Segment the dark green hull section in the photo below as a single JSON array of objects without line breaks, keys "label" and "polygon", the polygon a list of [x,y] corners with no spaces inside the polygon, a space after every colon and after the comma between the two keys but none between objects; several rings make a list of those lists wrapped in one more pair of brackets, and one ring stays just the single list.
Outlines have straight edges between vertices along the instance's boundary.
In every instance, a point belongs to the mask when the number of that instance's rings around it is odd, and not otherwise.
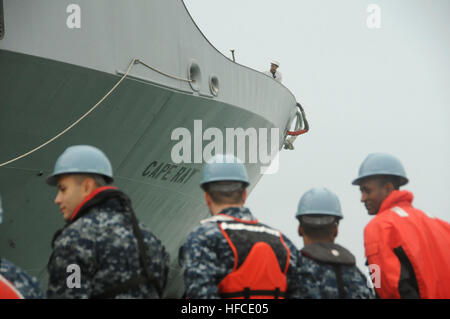
[{"label": "dark green hull section", "polygon": [[[204,131],[207,127],[228,128],[269,128],[274,125],[260,116],[237,107],[206,98],[133,79],[127,79],[97,109],[66,134],[47,146],[25,158],[0,168],[0,193],[3,199],[4,213],[3,222],[0,226],[0,256],[7,258],[41,280],[44,288],[46,280],[46,265],[51,252],[50,243],[54,232],[63,225],[61,213],[53,203],[57,189],[45,185],[45,177],[51,173],[56,159],[66,147],[76,144],[90,144],[101,148],[110,158],[114,168],[115,184],[130,196],[139,219],[161,239],[169,252],[171,259],[171,269],[167,292],[169,297],[180,297],[183,291],[181,276],[178,266],[178,249],[188,234],[208,213],[199,186],[202,164],[174,164],[171,158],[171,149],[177,142],[171,140],[171,133],[175,128],[184,127],[193,132],[194,120],[202,119]],[[121,77],[60,62],[0,50],[0,164],[34,148],[56,135],[80,117],[114,86]],[[247,168],[253,187],[260,177],[260,164],[248,164]]]}]

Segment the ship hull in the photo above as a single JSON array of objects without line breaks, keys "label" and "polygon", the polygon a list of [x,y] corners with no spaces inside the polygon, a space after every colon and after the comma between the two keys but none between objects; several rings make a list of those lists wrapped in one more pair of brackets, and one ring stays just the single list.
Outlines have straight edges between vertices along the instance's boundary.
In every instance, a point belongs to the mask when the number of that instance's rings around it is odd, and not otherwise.
[{"label": "ship hull", "polygon": [[[129,77],[88,116],[58,139],[24,158],[0,168],[0,193],[3,199],[4,213],[3,222],[0,226],[0,255],[19,265],[29,273],[39,278],[45,290],[46,274],[46,265],[51,252],[50,243],[54,232],[63,226],[62,216],[53,202],[57,190],[45,184],[45,178],[51,173],[57,157],[70,145],[83,144],[95,145],[107,154],[113,165],[116,185],[131,197],[138,218],[163,242],[170,255],[171,262],[170,276],[166,293],[167,297],[180,297],[183,292],[182,278],[178,264],[178,250],[188,234],[208,213],[199,185],[202,163],[194,163],[194,145],[201,137],[195,135],[195,121],[201,120],[202,132],[207,128],[217,128],[225,134],[225,128],[274,128],[274,124],[261,116],[244,109],[206,97]],[[48,59],[0,49],[0,164],[24,153],[52,138],[82,116],[106,94],[122,76]],[[179,142],[171,139],[172,133],[178,128],[185,128],[192,133],[192,163],[175,163],[172,157],[173,147]],[[252,188],[260,177],[260,163],[246,164]],[[202,146],[208,145],[208,141],[202,141]]]}]

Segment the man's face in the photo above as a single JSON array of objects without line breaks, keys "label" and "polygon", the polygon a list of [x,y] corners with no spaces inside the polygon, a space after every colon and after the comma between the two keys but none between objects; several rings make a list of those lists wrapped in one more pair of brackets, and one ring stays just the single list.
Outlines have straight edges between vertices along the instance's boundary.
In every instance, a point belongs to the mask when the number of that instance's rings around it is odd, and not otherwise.
[{"label": "man's face", "polygon": [[58,205],[65,221],[69,221],[73,214],[75,210],[88,194],[85,189],[84,181],[80,183],[80,180],[72,175],[63,175],[59,180],[57,184],[58,193],[54,201],[56,205]]},{"label": "man's face", "polygon": [[376,215],[378,212],[382,203],[386,197],[390,194],[393,188],[390,183],[382,184],[379,179],[375,178],[367,178],[360,181],[361,200],[364,204],[367,210],[369,215]]},{"label": "man's face", "polygon": [[275,73],[278,67],[277,65],[273,64],[271,64],[271,69],[269,70],[273,73]]}]

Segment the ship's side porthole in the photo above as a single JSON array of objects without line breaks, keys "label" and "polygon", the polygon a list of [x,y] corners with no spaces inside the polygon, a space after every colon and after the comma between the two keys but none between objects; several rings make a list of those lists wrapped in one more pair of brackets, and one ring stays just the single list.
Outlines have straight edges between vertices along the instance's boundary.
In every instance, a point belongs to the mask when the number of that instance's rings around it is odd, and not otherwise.
[{"label": "ship's side porthole", "polygon": [[218,96],[219,90],[219,80],[217,76],[213,75],[210,78],[209,85],[210,83],[210,89],[211,93],[215,96]]},{"label": "ship's side porthole", "polygon": [[191,88],[195,91],[199,91],[202,78],[201,74],[201,70],[199,66],[196,62],[191,62],[190,66],[189,67],[188,74]]}]

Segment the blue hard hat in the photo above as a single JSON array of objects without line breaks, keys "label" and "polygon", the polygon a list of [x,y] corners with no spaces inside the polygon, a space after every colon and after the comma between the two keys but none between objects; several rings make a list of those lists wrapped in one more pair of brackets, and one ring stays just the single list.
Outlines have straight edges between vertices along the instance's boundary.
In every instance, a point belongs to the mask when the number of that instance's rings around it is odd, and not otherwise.
[{"label": "blue hard hat", "polygon": [[59,176],[63,174],[95,174],[103,176],[107,183],[112,183],[113,179],[112,167],[110,161],[100,149],[89,145],[76,145],[67,148],[59,157],[56,162],[54,169],[53,174],[47,177],[47,184],[54,186],[57,184]]},{"label": "blue hard hat", "polygon": [[223,155],[224,154],[219,154],[212,157],[206,164],[203,169],[202,174],[202,180],[200,186],[210,182],[227,181],[236,181],[244,183],[244,187],[247,187],[249,183],[247,172],[242,162],[237,158],[233,155],[229,154]]},{"label": "blue hard hat", "polygon": [[343,216],[341,209],[340,202],[337,196],[332,192],[326,188],[313,188],[307,191],[301,198],[299,202],[298,207],[296,214],[296,218],[306,215],[318,215],[335,216],[342,220]]},{"label": "blue hard hat", "polygon": [[404,185],[408,183],[408,179],[406,176],[405,170],[401,162],[395,157],[389,154],[385,153],[370,153],[365,159],[361,165],[359,169],[359,176],[351,183],[354,185],[359,185],[362,179],[372,176],[381,175],[387,175],[396,176],[400,178],[400,186]]}]

